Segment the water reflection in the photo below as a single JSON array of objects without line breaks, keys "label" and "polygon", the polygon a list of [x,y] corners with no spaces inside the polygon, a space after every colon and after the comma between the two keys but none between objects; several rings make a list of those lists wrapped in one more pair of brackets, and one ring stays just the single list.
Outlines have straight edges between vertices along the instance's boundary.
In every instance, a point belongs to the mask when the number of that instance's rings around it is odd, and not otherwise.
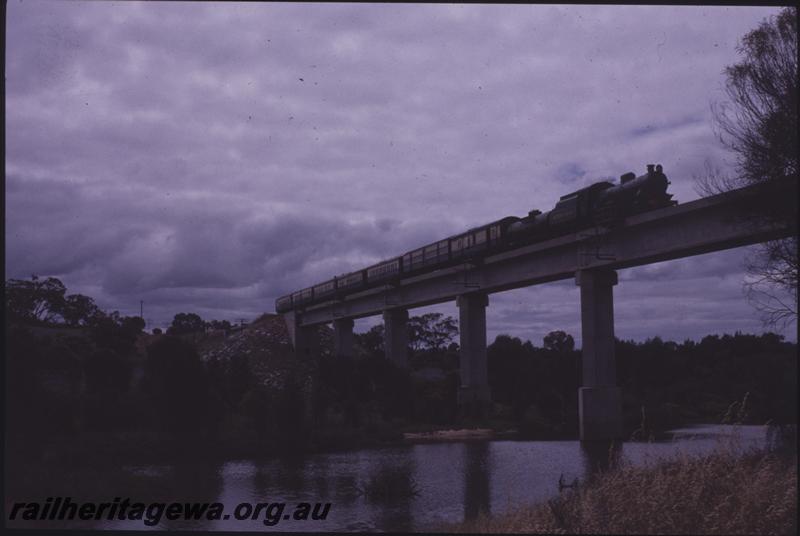
[{"label": "water reflection", "polygon": [[797,425],[793,424],[785,424],[783,425],[771,425],[768,430],[766,439],[767,443],[767,447],[770,451],[789,454],[796,454],[798,445],[797,429]]},{"label": "water reflection", "polygon": [[414,476],[416,472],[415,461],[408,450],[406,450],[380,460],[372,468],[365,486],[367,502],[372,503],[377,509],[375,520],[375,526],[386,530],[403,532],[412,530],[413,526],[412,504],[418,493],[418,483]]},{"label": "water reflection", "polygon": [[330,464],[330,459],[323,456],[318,456],[306,463],[306,469],[308,473],[309,486],[313,491],[314,495],[321,498],[329,499],[331,491]]},{"label": "water reflection", "polygon": [[[176,464],[160,478],[156,480],[159,485],[150,491],[147,497],[141,497],[146,503],[153,502],[171,503],[177,500],[181,502],[213,502],[220,494],[223,484],[218,465],[214,464],[195,462],[188,462],[181,464]],[[162,515],[157,528],[164,530],[184,530],[198,527],[198,522],[193,520],[171,520]]]},{"label": "water reflection", "polygon": [[305,477],[306,459],[300,456],[283,457],[279,460],[281,468],[273,473],[274,486],[295,495],[301,492],[305,489]]},{"label": "water reflection", "polygon": [[622,443],[617,441],[596,440],[594,441],[581,441],[580,444],[583,457],[584,472],[587,479],[588,479],[601,472],[605,472],[614,467],[619,463],[622,449],[621,447]]},{"label": "water reflection", "polygon": [[334,490],[333,499],[338,504],[343,504],[348,505],[354,503],[357,499],[358,495],[357,486],[357,479],[355,475],[351,474],[345,475],[336,475],[332,476],[332,482]]},{"label": "water reflection", "polygon": [[464,466],[464,519],[469,520],[474,519],[482,513],[490,514],[490,475],[491,469],[489,461],[490,442],[480,442],[469,442],[464,445],[465,462]]},{"label": "water reflection", "polygon": [[[499,514],[522,505],[546,501],[559,493],[559,480],[568,483],[609,468],[619,460],[638,465],[677,454],[700,455],[716,449],[722,440],[736,433],[741,450],[767,445],[767,429],[763,427],[737,427],[705,426],[673,431],[675,440],[650,443],[580,443],[576,441],[496,441],[413,445],[316,455],[300,458],[228,461],[220,466],[212,464],[180,464],[130,467],[114,484],[110,474],[106,487],[129,495],[131,499],[147,502],[195,501],[223,503],[227,511],[242,502],[287,502],[287,510],[299,502],[332,503],[328,519],[308,522],[287,520],[267,529],[261,520],[171,521],[162,518],[158,527],[145,527],[141,521],[94,521],[96,528],[122,530],[139,530],[153,528],[181,530],[265,530],[313,532],[330,531],[420,531],[478,516],[481,512]],[[385,473],[405,488],[414,485],[419,494],[391,493],[375,501],[357,491],[371,481],[385,481]],[[796,431],[772,432],[771,443],[780,445]],[[90,484],[75,481],[73,485],[74,495],[92,488]],[[60,528],[82,528],[88,525],[74,522]]]},{"label": "water reflection", "polygon": [[271,474],[272,473],[269,469],[268,465],[262,463],[260,464],[256,464],[253,471],[253,478],[252,483],[254,495],[266,498],[267,496],[267,491],[272,483]]}]

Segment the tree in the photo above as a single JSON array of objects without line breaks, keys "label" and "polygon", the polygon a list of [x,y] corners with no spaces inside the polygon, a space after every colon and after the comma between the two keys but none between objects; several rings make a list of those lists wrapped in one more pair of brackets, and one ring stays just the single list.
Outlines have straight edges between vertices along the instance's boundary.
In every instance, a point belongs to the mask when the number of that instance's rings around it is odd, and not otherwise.
[{"label": "tree", "polygon": [[570,352],[574,349],[575,343],[573,337],[563,331],[558,330],[548,333],[543,340],[544,348],[553,350],[559,353],[565,353]]},{"label": "tree", "polygon": [[366,332],[362,334],[355,334],[355,339],[368,356],[379,355],[384,355],[384,324],[377,324],[371,328]]},{"label": "tree", "polygon": [[64,295],[67,289],[59,279],[52,277],[41,280],[34,274],[30,281],[26,280],[10,279],[5,284],[7,319],[30,323],[52,323],[58,319],[64,306]]},{"label": "tree", "polygon": [[192,333],[203,332],[205,328],[205,323],[200,316],[194,313],[179,313],[175,315],[170,327],[167,330],[167,334],[174,335],[178,335]]},{"label": "tree", "polygon": [[[736,155],[736,177],[729,177],[710,169],[703,177],[696,177],[699,190],[706,194],[714,194],[751,185],[762,185],[781,180],[796,191],[798,172],[798,118],[797,9],[787,6],[776,16],[762,22],[759,27],[746,34],[737,49],[743,60],[726,68],[726,92],[730,101],[714,107],[714,117],[721,142]],[[748,275],[745,286],[748,297],[761,314],[766,325],[785,324],[797,317],[797,288],[798,272],[797,235],[789,238],[763,243],[746,263]],[[755,216],[794,226],[797,218],[797,195],[787,192],[783,195],[771,195],[767,204],[756,211]],[[787,292],[790,297],[782,298]]]},{"label": "tree", "polygon": [[61,320],[69,326],[89,325],[101,312],[91,297],[79,294],[73,294],[65,297],[66,287],[58,278],[50,277],[42,280],[34,274],[30,281],[13,279],[6,281],[6,311],[9,319],[27,323],[40,323],[49,324],[56,323]]},{"label": "tree", "polygon": [[145,326],[145,320],[138,316],[129,316],[121,318],[120,326],[122,330],[129,338],[131,337],[135,339],[143,330]]},{"label": "tree", "polygon": [[529,341],[524,342],[519,338],[504,334],[500,334],[496,337],[494,342],[487,347],[487,360],[488,378],[494,401],[511,406],[516,416],[520,417],[531,402],[536,392],[537,383],[542,378],[533,372],[534,348]]},{"label": "tree", "polygon": [[449,316],[445,317],[440,313],[429,313],[421,316],[415,316],[410,318],[408,322],[409,334],[409,343],[414,351],[418,351],[424,349],[435,351],[440,351],[448,346],[453,340],[458,333],[458,328],[454,319]]},{"label": "tree", "polygon": [[114,311],[108,314],[98,310],[90,321],[91,337],[97,347],[110,349],[124,356],[133,351],[137,339],[145,325],[144,320],[137,316],[127,317],[121,317],[118,311]]},{"label": "tree", "polygon": [[231,331],[232,327],[231,323],[227,320],[217,321],[219,320],[213,320],[206,322],[206,326],[210,329],[217,330]]},{"label": "tree", "polygon": [[61,311],[61,315],[66,323],[71,326],[77,326],[83,324],[88,324],[91,320],[99,311],[92,298],[81,294],[74,294],[65,297]]}]

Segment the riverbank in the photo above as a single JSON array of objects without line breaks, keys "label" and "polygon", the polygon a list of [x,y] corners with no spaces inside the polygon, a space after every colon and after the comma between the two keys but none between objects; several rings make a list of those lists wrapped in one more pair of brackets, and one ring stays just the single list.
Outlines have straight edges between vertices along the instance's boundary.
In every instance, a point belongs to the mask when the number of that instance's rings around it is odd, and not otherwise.
[{"label": "riverbank", "polygon": [[476,440],[483,440],[516,437],[518,431],[514,430],[507,430],[499,431],[489,428],[477,428],[475,429],[455,429],[437,430],[422,432],[407,432],[403,434],[403,440],[408,443],[442,442]]},{"label": "riverbank", "polygon": [[619,534],[797,534],[797,455],[781,456],[763,451],[742,456],[721,446],[709,455],[698,457],[675,457],[665,462],[637,467],[625,464],[593,478],[549,501],[521,508],[496,516],[481,516],[471,521],[439,527],[442,532],[483,533],[584,533]]}]

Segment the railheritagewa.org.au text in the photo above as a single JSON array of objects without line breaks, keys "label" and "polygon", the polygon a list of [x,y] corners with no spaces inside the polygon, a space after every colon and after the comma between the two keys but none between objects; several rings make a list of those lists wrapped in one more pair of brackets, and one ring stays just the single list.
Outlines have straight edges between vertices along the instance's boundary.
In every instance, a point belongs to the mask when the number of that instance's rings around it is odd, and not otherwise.
[{"label": "railheritagewa.org.au text", "polygon": [[243,520],[259,521],[267,526],[273,526],[283,521],[321,521],[326,519],[331,509],[331,503],[304,503],[289,504],[282,502],[245,502],[237,504],[232,510],[227,509],[224,504],[217,502],[206,503],[198,502],[135,502],[128,498],[115,497],[112,502],[75,502],[69,497],[49,497],[40,502],[15,502],[10,506],[9,521],[69,521],[76,520],[140,521],[149,526],[156,526],[163,520],[204,520],[208,521]]}]

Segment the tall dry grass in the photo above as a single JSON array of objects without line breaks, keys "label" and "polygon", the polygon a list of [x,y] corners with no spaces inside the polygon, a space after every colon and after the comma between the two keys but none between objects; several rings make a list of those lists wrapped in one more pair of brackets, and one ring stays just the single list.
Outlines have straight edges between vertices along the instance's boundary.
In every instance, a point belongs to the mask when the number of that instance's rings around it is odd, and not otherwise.
[{"label": "tall dry grass", "polygon": [[537,533],[670,534],[797,534],[797,461],[765,452],[743,455],[734,449],[720,446],[711,454],[701,457],[677,456],[665,462],[636,467],[623,464],[612,470],[598,475],[576,490],[565,493],[550,501],[494,517],[484,517],[443,529],[450,532],[493,533],[514,532]]}]

